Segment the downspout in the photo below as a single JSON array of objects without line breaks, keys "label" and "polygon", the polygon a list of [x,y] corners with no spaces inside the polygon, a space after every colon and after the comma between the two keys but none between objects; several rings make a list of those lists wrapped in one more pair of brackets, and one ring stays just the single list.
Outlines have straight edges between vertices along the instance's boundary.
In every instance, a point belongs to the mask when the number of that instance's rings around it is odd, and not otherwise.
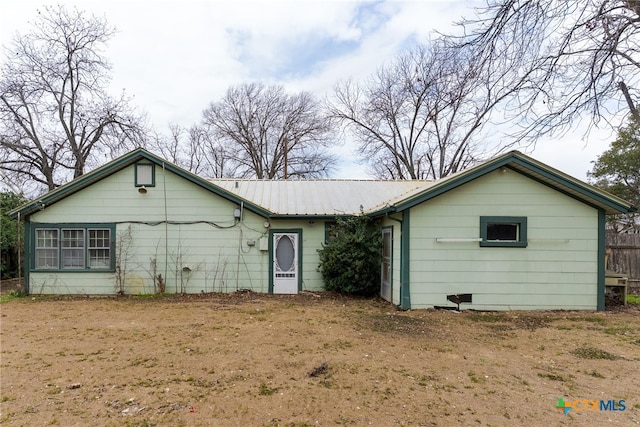
[{"label": "downspout", "polygon": [[400,268],[400,308],[404,310],[411,309],[410,278],[409,251],[410,247],[409,242],[410,235],[409,228],[410,219],[408,210],[404,210],[402,213],[402,219],[393,218],[387,213],[387,218],[399,222],[401,227]]},{"label": "downspout", "polygon": [[[164,272],[165,290],[166,292],[166,286],[168,282],[168,276],[167,278],[168,270],[168,223],[167,202],[166,179],[166,173],[165,164],[166,163],[162,162],[163,174],[163,190],[164,206],[165,240],[165,261],[164,263],[165,267]],[[177,272],[176,274],[176,294],[177,292]]]},{"label": "downspout", "polygon": [[[240,225],[239,230],[239,237],[238,248],[237,259],[236,282],[236,291],[240,290],[239,289],[239,285],[240,263],[241,259],[242,241],[243,235],[242,231],[242,227]],[[238,223],[239,225],[242,220],[243,216],[243,210],[244,208],[243,203],[241,200],[240,209],[240,216],[238,219]]]}]

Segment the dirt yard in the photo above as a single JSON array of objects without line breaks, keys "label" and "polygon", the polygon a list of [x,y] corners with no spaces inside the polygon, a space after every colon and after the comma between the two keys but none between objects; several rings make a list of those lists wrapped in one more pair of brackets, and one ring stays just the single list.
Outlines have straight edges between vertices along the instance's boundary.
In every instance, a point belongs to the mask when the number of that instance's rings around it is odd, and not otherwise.
[{"label": "dirt yard", "polygon": [[[130,297],[81,299],[34,297],[16,298],[1,304],[0,424],[24,426],[419,426],[627,426],[640,424],[640,309],[630,308],[602,313],[556,312],[462,313],[428,310],[398,311],[383,301],[347,298],[324,293],[280,296],[240,293],[229,295],[205,295],[148,299]],[[555,408],[560,397],[576,406],[566,414]],[[594,411],[603,399],[611,411]]]}]

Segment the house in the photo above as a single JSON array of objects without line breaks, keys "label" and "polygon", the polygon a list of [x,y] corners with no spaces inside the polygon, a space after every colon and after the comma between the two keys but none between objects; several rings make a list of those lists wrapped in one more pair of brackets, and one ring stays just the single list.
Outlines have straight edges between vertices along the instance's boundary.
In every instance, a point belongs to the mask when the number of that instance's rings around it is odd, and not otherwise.
[{"label": "house", "polygon": [[634,211],[630,204],[515,151],[437,181],[383,181],[355,180],[279,181],[226,179],[206,180],[139,148],[11,212],[25,224],[25,267],[26,291],[32,294],[143,294],[163,291],[180,293],[229,292],[244,289],[266,293],[292,293],[323,290],[317,251],[329,237],[329,229],[337,216],[365,214],[379,218],[382,236],[381,297],[403,309],[451,306],[462,300],[466,308],[493,310],[536,309],[569,309],[600,310],[604,308],[605,215]]}]

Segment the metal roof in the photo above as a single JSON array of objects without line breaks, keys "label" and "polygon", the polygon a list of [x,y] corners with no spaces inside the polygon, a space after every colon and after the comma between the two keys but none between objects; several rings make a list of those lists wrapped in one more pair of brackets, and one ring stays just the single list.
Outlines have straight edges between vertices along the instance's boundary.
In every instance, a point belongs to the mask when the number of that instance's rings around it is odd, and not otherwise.
[{"label": "metal roof", "polygon": [[393,205],[396,201],[404,199],[415,193],[422,191],[432,184],[432,181],[414,180],[263,180],[240,179],[209,179],[210,182],[239,197],[260,206],[278,216],[296,216],[300,215],[315,216],[356,215],[362,211],[366,213],[380,209],[387,205]]},{"label": "metal roof", "polygon": [[428,200],[496,169],[507,167],[592,206],[603,209],[607,215],[636,210],[628,202],[561,172],[516,151],[512,151],[470,168],[458,172],[436,181],[402,180],[258,180],[216,179],[209,181],[232,194],[255,204],[277,216],[333,216],[342,214],[377,213],[388,211],[400,211]]}]

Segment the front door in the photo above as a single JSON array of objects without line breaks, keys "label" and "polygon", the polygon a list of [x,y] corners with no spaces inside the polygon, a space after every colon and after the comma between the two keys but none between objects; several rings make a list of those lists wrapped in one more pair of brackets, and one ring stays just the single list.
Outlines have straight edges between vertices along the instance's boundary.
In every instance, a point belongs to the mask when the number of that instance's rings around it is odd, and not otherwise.
[{"label": "front door", "polygon": [[299,276],[298,265],[298,244],[299,234],[295,232],[274,232],[272,236],[273,278],[273,293],[284,294],[294,294],[298,293],[298,280]]},{"label": "front door", "polygon": [[391,302],[392,294],[392,228],[384,228],[382,231],[382,255],[381,278],[381,289],[380,294],[382,298]]}]

